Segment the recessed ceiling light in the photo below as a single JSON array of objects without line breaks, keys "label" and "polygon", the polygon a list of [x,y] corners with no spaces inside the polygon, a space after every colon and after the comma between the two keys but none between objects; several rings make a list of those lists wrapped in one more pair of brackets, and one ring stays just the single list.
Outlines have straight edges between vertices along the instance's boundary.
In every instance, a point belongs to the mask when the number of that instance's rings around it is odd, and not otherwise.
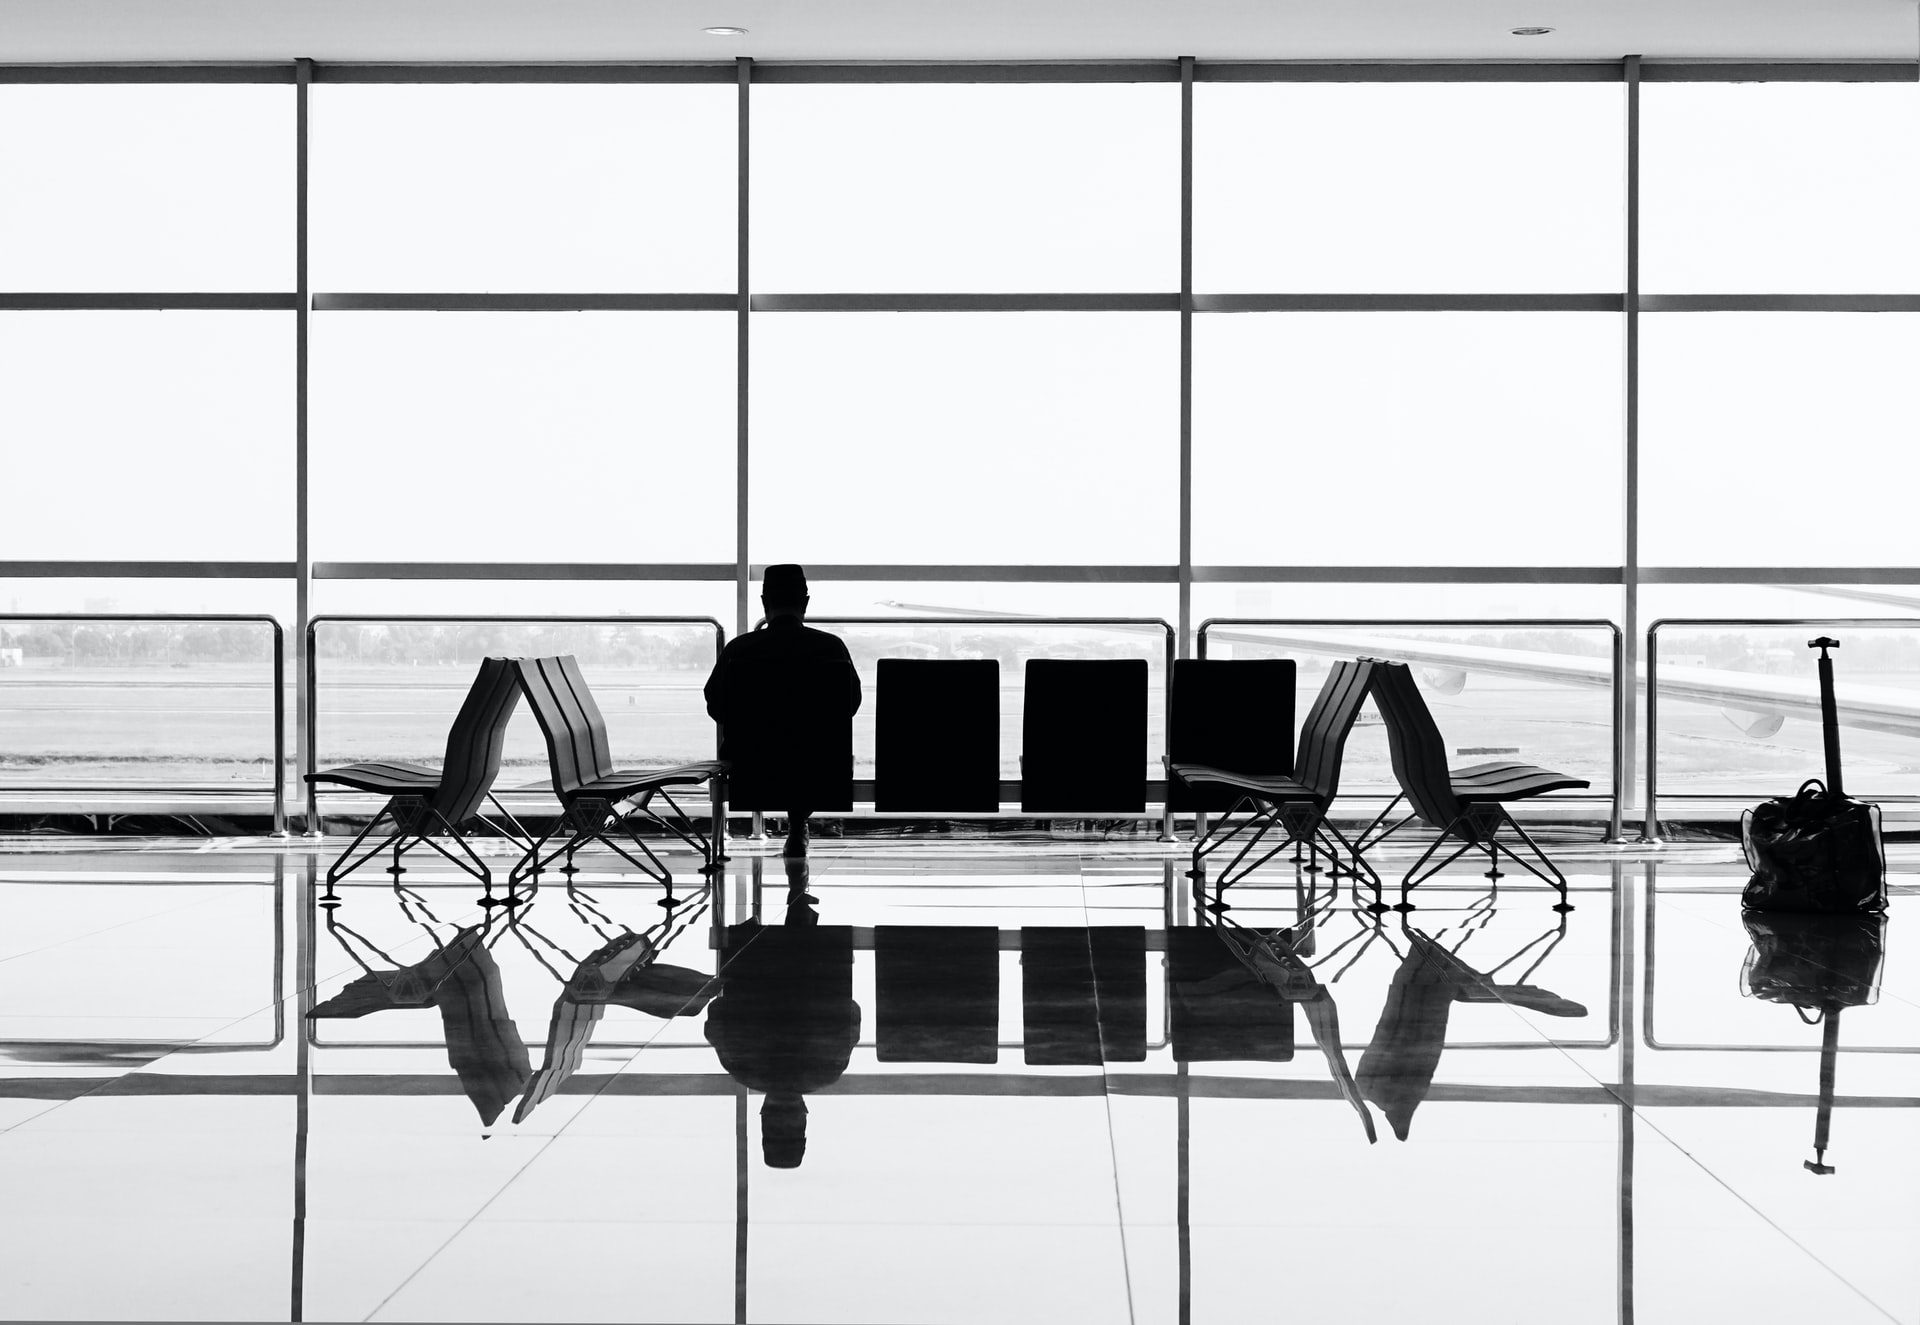
[{"label": "recessed ceiling light", "polygon": [[747,35],[748,30],[742,27],[732,26],[715,26],[702,29],[705,35],[720,37],[738,37]]},{"label": "recessed ceiling light", "polygon": [[1518,27],[1511,30],[1511,35],[1520,36],[1544,36],[1552,33],[1556,30],[1552,27],[1538,26],[1529,26],[1525,27]]}]

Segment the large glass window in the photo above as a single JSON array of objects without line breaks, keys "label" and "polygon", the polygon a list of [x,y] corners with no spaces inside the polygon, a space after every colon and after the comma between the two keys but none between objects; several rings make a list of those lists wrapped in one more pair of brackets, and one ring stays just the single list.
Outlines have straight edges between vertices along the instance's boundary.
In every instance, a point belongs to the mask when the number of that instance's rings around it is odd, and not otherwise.
[{"label": "large glass window", "polygon": [[1913,370],[1920,357],[1920,317],[1900,314],[1674,313],[1641,318],[1642,557],[1651,565],[1911,565],[1914,560],[1911,496],[1920,477],[1920,457],[1912,446]]},{"label": "large glass window", "polygon": [[1579,84],[1275,84],[1203,84],[1195,89],[1195,286],[1202,291],[1410,292],[1603,291],[1622,289],[1624,253],[1622,94],[1619,86]]},{"label": "large glass window", "polygon": [[275,559],[293,556],[293,319],[287,312],[42,312],[0,312],[0,396],[7,462],[8,512],[0,527],[0,557],[27,559]]},{"label": "large glass window", "polygon": [[1206,316],[1196,319],[1194,370],[1194,557],[1200,564],[1618,564],[1621,533],[1619,318],[1600,314],[1432,313],[1287,313]]},{"label": "large glass window", "polygon": [[1172,291],[1179,285],[1180,112],[1177,86],[1160,84],[772,86],[753,92],[752,264],[756,289],[787,292]]},{"label": "large glass window", "polygon": [[331,86],[314,92],[313,287],[324,291],[728,291],[736,286],[736,92],[723,86],[545,85],[480,84]]},{"label": "large glass window", "polygon": [[1663,293],[1750,292],[1909,292],[1920,289],[1920,248],[1913,241],[1912,220],[1920,211],[1920,178],[1913,166],[1920,149],[1920,90],[1909,84],[1816,83],[1658,83],[1643,90],[1642,168],[1642,290]]},{"label": "large glass window", "polygon": [[1172,315],[1075,313],[795,314],[760,315],[754,322],[752,517],[750,540],[755,562],[806,561],[849,564],[1172,563],[1177,557],[1178,326]]},{"label": "large glass window", "polygon": [[665,562],[731,560],[734,554],[734,320],[728,313],[386,313],[350,312],[316,317],[313,479],[315,556],[348,560]]},{"label": "large glass window", "polygon": [[0,85],[0,173],[6,201],[0,207],[0,291],[290,291],[294,285],[295,94],[285,86],[177,85]]}]

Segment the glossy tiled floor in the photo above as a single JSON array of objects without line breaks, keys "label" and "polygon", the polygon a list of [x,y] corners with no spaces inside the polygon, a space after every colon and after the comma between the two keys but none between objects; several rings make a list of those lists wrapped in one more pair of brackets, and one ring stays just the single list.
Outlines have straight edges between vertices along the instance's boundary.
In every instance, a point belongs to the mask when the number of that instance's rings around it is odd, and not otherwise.
[{"label": "glossy tiled floor", "polygon": [[655,891],[589,870],[575,899],[553,884],[512,918],[480,912],[472,885],[421,866],[398,896],[377,875],[330,912],[310,907],[314,857],[252,844],[0,845],[0,1310],[10,1318],[761,1321],[1920,1321],[1919,961],[1900,937],[1908,873],[1899,874],[1878,1001],[1843,1012],[1825,1174],[1813,1172],[1824,1031],[1748,988],[1778,979],[1823,982],[1829,996],[1874,966],[1877,934],[1839,934],[1795,970],[1772,939],[1752,972],[1729,850],[1568,851],[1576,908],[1563,922],[1548,893],[1460,871],[1421,891],[1417,912],[1376,919],[1285,863],[1235,890],[1223,915],[1195,906],[1177,850],[1040,842],[932,847],[893,842],[819,848],[798,898],[778,858],[738,856],[714,887],[663,910]]}]

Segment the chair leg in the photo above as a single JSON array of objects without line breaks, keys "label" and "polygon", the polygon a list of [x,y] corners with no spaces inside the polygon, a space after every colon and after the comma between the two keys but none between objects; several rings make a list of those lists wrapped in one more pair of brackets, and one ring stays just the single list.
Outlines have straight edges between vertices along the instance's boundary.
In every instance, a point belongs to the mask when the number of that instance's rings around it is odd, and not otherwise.
[{"label": "chair leg", "polygon": [[1411,890],[1443,870],[1478,845],[1468,838],[1442,861],[1423,871],[1427,863],[1455,832],[1461,821],[1461,817],[1457,817],[1444,827],[1403,878],[1400,890],[1401,900],[1393,909],[1404,914],[1416,909],[1410,900]]},{"label": "chair leg", "polygon": [[[393,804],[390,800],[368,823],[346,848],[329,868],[327,875],[327,886],[330,893],[335,884],[377,857],[397,840],[403,838],[407,831],[397,814],[393,812]],[[360,859],[349,862],[353,853],[373,832],[382,819],[390,819],[393,824],[392,831],[364,853]]]},{"label": "chair leg", "polygon": [[1545,868],[1544,872],[1502,844],[1494,844],[1513,861],[1555,887],[1560,898],[1553,908],[1560,913],[1570,912],[1574,908],[1569,899],[1569,887],[1563,873],[1504,807],[1500,807],[1501,818],[1515,833]]}]

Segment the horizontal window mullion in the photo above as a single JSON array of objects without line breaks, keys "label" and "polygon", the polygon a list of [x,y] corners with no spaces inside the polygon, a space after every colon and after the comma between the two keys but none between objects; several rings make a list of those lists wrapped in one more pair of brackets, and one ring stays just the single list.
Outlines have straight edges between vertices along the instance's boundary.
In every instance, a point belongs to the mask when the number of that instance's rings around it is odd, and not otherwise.
[{"label": "horizontal window mullion", "polygon": [[[1176,565],[1059,565],[907,564],[806,564],[807,577],[814,581],[866,582],[873,581],[1028,583],[1091,583],[1174,584],[1179,579]],[[756,562],[751,569],[752,578],[760,578],[766,566]]]},{"label": "horizontal window mullion", "polygon": [[342,84],[472,84],[484,83],[579,84],[734,84],[738,78],[735,62],[633,63],[611,62],[322,62],[315,63],[315,82]]},{"label": "horizontal window mullion", "polygon": [[1640,69],[1641,82],[1916,82],[1916,63],[1911,61],[1843,60],[1835,61],[1644,61]]},{"label": "horizontal window mullion", "polygon": [[282,62],[212,62],[144,63],[84,62],[0,64],[0,84],[293,84],[296,80],[293,60]]},{"label": "horizontal window mullion", "polygon": [[865,293],[753,294],[750,304],[753,312],[964,312],[968,311],[1177,312],[1181,303],[1176,292],[1112,293]]},{"label": "horizontal window mullion", "polygon": [[1734,294],[1640,295],[1638,308],[1644,312],[1920,312],[1920,294],[1872,293],[1836,294],[1832,293],[1764,294]]},{"label": "horizontal window mullion", "polygon": [[1642,584],[1830,585],[1852,584],[1920,585],[1920,567],[1801,566],[1793,567],[1710,567],[1642,567],[1638,573]]},{"label": "horizontal window mullion", "polygon": [[297,307],[297,294],[289,292],[0,292],[0,311],[51,311],[292,310]]},{"label": "horizontal window mullion", "polygon": [[1325,83],[1398,82],[1623,82],[1621,61],[1502,62],[1498,61],[1304,61],[1291,62],[1239,61],[1197,61],[1194,76],[1197,82],[1228,83],[1313,82]]},{"label": "horizontal window mullion", "polygon": [[1153,61],[786,62],[754,62],[751,76],[753,85],[963,83],[1056,83],[1179,82],[1178,58]]},{"label": "horizontal window mullion", "polygon": [[1573,311],[1618,312],[1624,309],[1625,293],[1259,293],[1197,294],[1192,297],[1193,311],[1213,313],[1320,311]]},{"label": "horizontal window mullion", "polygon": [[50,560],[0,560],[0,578],[121,578],[285,579],[295,577],[297,564],[292,561],[185,561],[109,560]]},{"label": "horizontal window mullion", "polygon": [[616,311],[736,311],[738,297],[732,293],[325,293],[312,296],[315,311],[533,312]]},{"label": "horizontal window mullion", "polygon": [[1620,584],[1625,572],[1618,566],[1474,566],[1194,565],[1191,578],[1197,583],[1470,583],[1495,584]]},{"label": "horizontal window mullion", "polygon": [[360,561],[316,561],[311,569],[315,580],[574,581],[732,581],[736,570],[734,563],[592,563]]}]

